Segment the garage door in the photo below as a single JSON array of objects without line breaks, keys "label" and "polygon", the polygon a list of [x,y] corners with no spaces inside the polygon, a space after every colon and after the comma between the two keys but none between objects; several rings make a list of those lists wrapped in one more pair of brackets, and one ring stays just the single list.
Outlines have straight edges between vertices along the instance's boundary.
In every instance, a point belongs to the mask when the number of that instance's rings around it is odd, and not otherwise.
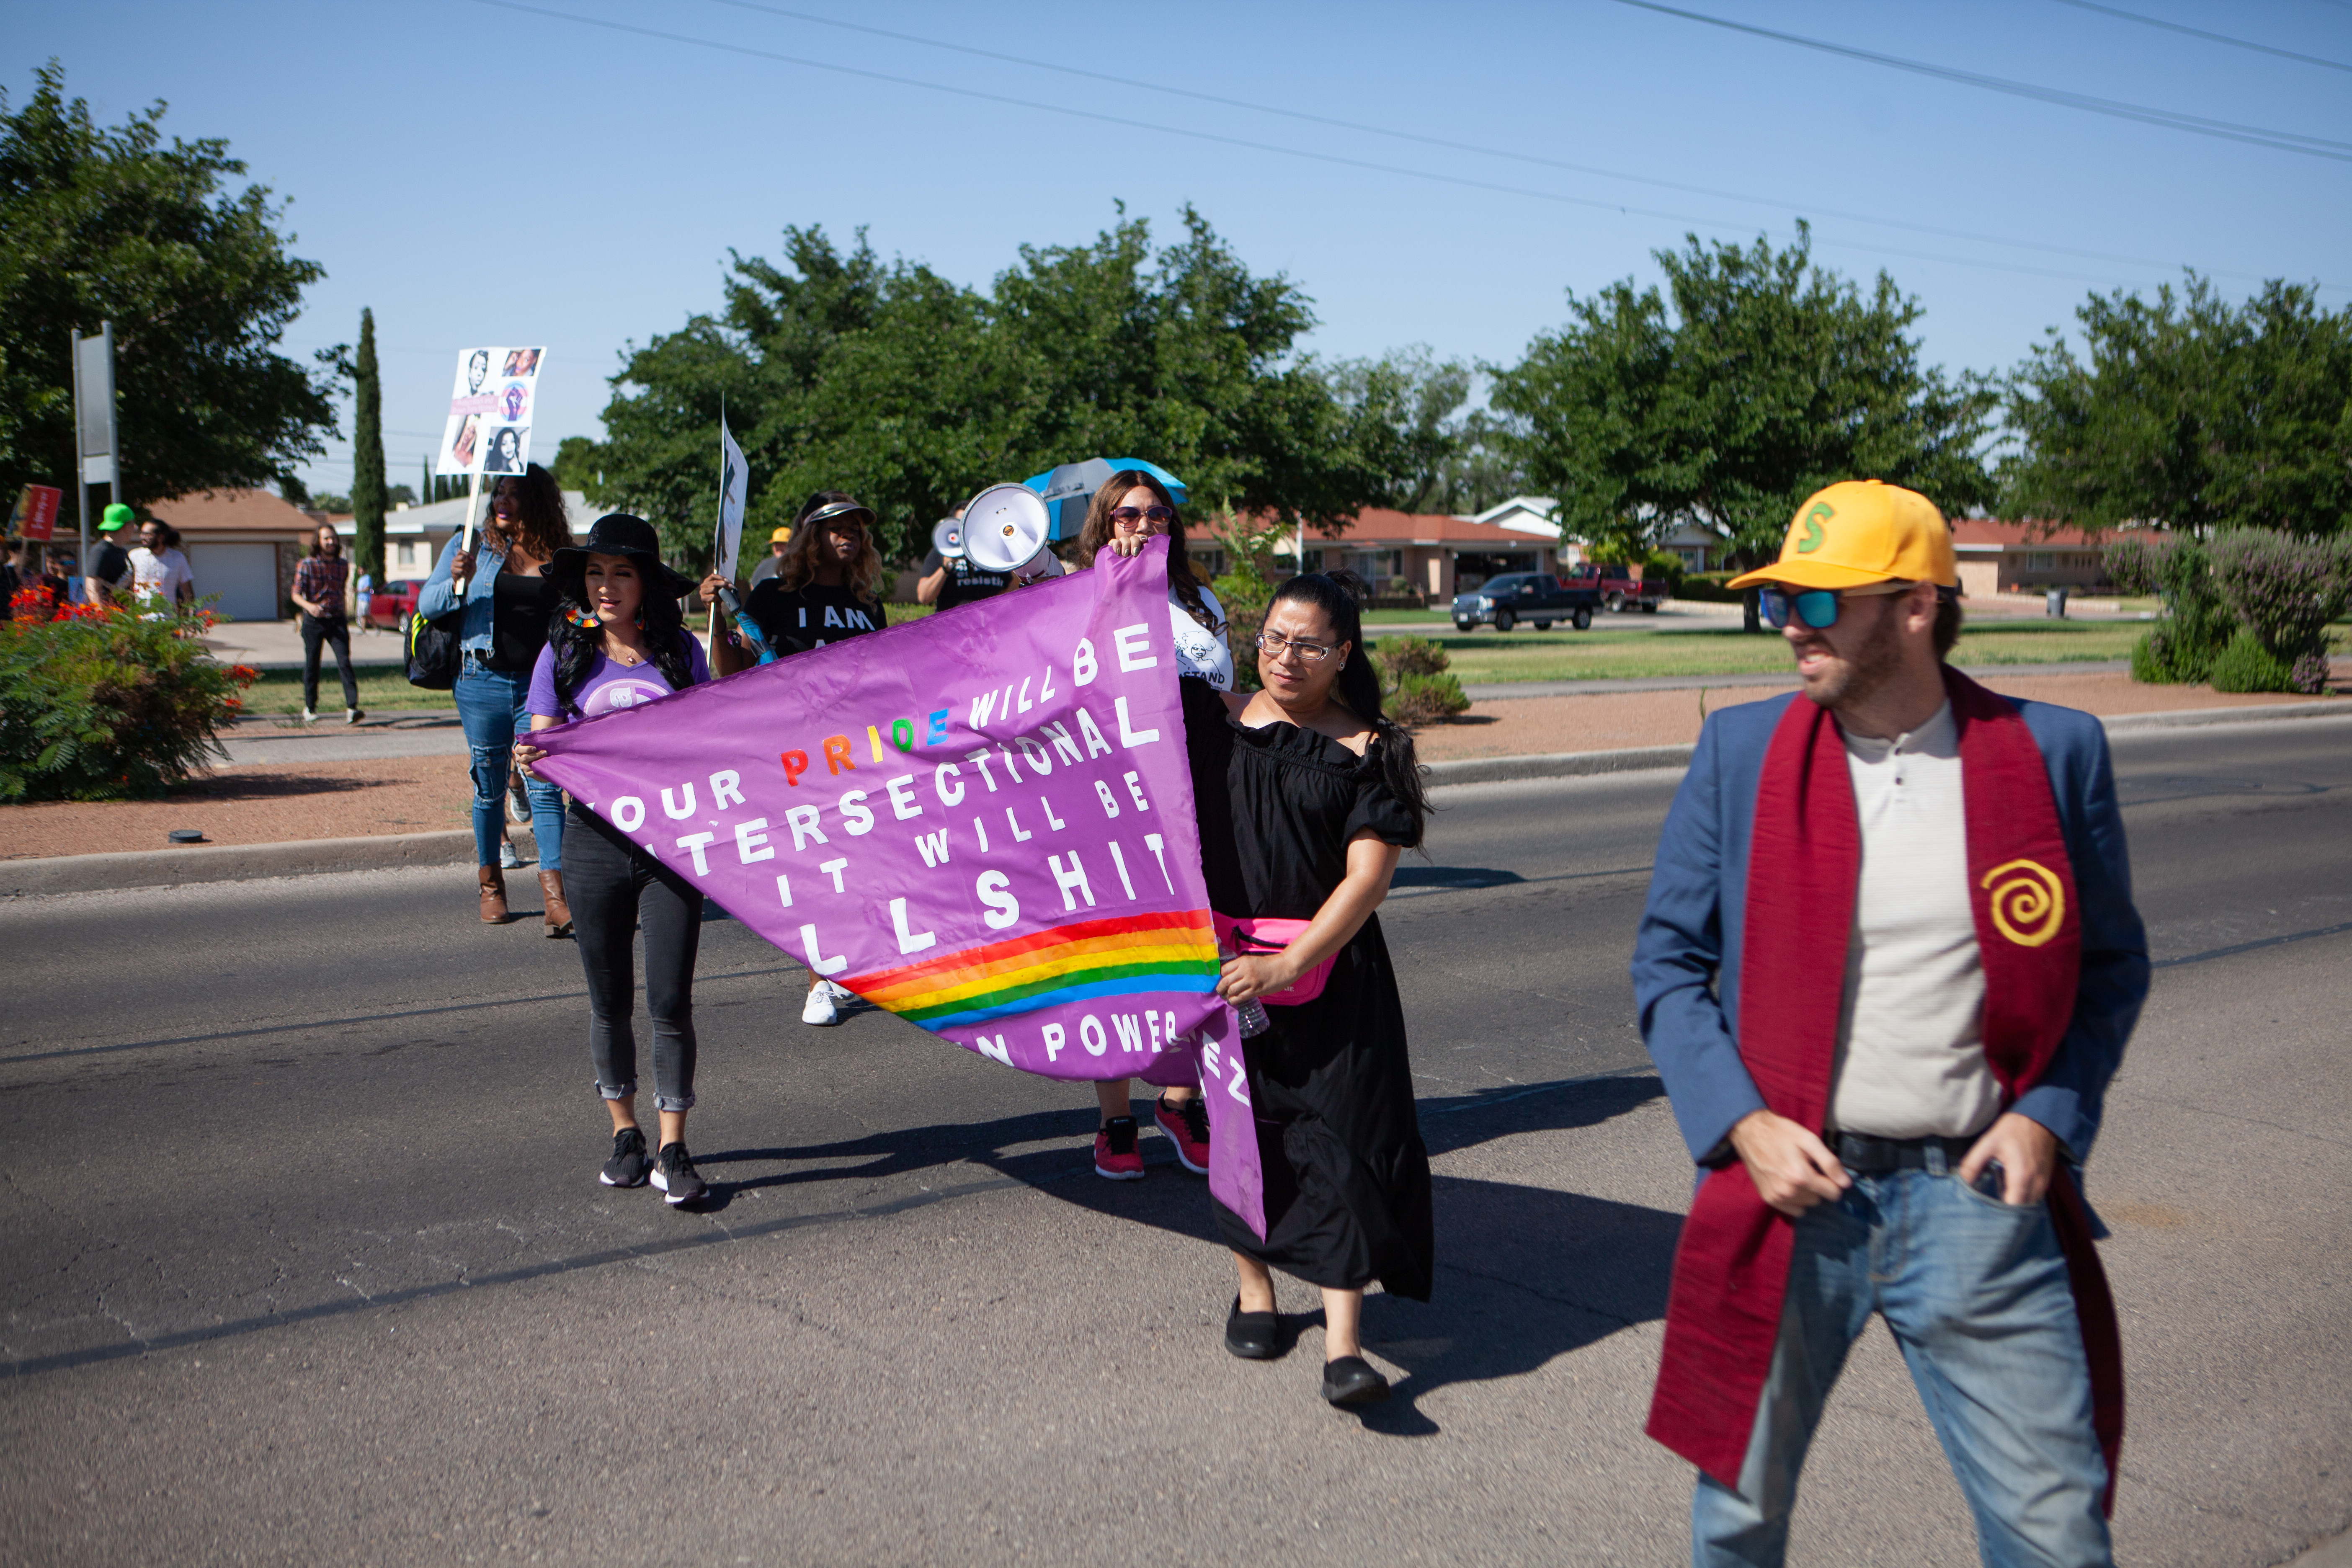
[{"label": "garage door", "polygon": [[268,542],[189,542],[186,548],[198,597],[219,596],[214,610],[225,620],[275,620],[279,616],[275,544]]}]

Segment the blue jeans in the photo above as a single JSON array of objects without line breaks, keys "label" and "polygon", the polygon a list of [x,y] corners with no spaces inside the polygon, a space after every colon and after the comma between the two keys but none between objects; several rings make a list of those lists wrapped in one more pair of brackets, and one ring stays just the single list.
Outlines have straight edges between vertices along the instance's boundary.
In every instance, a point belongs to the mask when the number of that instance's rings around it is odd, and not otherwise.
[{"label": "blue jeans", "polygon": [[[528,677],[488,669],[470,652],[452,691],[469,748],[474,795],[472,819],[478,866],[497,866],[514,738],[529,733]],[[561,871],[563,830],[562,793],[555,784],[526,778],[539,870]]]},{"label": "blue jeans", "polygon": [[2100,1503],[2108,1473],[2093,1428],[2091,1383],[2074,1300],[2046,1205],[2015,1208],[1963,1184],[1932,1148],[1927,1169],[1858,1177],[1840,1201],[1817,1205],[1796,1222],[1794,1256],[1778,1341],[1736,1492],[1702,1473],[1693,1500],[1694,1568],[1775,1568],[1783,1562],[1800,1468],[1827,1398],[1850,1349],[1874,1310],[1885,1317],[1973,1515],[1986,1568],[2108,1568],[2113,1558]]}]

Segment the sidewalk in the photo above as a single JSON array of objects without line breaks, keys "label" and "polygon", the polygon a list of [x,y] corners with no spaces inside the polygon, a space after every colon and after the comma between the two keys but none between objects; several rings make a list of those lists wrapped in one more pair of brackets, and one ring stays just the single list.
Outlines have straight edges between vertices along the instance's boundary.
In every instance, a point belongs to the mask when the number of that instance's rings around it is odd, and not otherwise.
[{"label": "sidewalk", "polygon": [[[222,621],[203,639],[206,648],[224,663],[242,663],[258,669],[300,669],[304,652],[298,621]],[[396,665],[404,662],[404,638],[398,632],[377,630],[362,633],[355,624],[350,629],[349,645],[353,665]],[[322,648],[322,668],[331,674],[336,665],[331,648]]]}]

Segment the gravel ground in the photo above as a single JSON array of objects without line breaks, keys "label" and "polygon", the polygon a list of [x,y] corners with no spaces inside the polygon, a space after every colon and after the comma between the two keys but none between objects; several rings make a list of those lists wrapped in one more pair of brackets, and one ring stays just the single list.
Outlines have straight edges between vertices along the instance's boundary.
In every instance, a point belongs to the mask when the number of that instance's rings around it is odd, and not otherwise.
[{"label": "gravel ground", "polygon": [[467,827],[471,793],[465,755],[435,755],[258,764],[226,768],[159,801],[105,803],[45,803],[8,806],[0,859],[165,848],[172,829],[199,828],[210,842],[245,845],[357,836],[412,834]]}]

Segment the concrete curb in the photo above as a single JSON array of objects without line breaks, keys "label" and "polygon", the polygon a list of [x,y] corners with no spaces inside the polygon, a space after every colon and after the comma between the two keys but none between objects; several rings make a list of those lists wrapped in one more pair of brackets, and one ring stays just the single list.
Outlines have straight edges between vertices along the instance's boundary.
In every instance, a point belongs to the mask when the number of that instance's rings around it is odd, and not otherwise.
[{"label": "concrete curb", "polygon": [[[425,866],[469,867],[474,856],[472,831],[465,829],[400,836],[372,836],[245,846],[217,845],[151,851],[119,852],[0,861],[0,900],[50,894],[132,888],[161,887]],[[509,834],[519,853],[529,859],[536,855],[529,827],[509,826]],[[533,868],[526,866],[517,875],[530,877]]]},{"label": "concrete curb", "polygon": [[[248,846],[199,846],[187,848],[0,860],[0,900],[71,892],[184,885],[424,866],[464,867],[473,860],[470,829],[411,835],[350,837]],[[1538,754],[1434,763],[1427,768],[1432,786],[1594,775],[1686,766],[1694,747],[1685,744],[1585,752]],[[2352,715],[2352,701],[2334,700],[2258,707],[2210,709],[2119,716],[2104,721],[2110,733],[2234,723]],[[526,858],[535,853],[529,827],[509,826],[509,836]]]},{"label": "concrete curb", "polygon": [[[1528,779],[1583,776],[1687,765],[1694,747],[1680,745],[1588,752],[1536,754],[1440,762],[1427,764],[1428,782],[1433,787]],[[2180,728],[2331,717],[2352,717],[2352,701],[2321,700],[2301,703],[2167,711],[2117,716],[2101,721],[2110,735]]]},{"label": "concrete curb", "polygon": [[1666,746],[1575,753],[1536,754],[1438,762],[1427,765],[1428,784],[1433,786],[1498,782],[1526,779],[1580,776],[1662,768],[1684,768],[1695,749],[1689,743]]}]

